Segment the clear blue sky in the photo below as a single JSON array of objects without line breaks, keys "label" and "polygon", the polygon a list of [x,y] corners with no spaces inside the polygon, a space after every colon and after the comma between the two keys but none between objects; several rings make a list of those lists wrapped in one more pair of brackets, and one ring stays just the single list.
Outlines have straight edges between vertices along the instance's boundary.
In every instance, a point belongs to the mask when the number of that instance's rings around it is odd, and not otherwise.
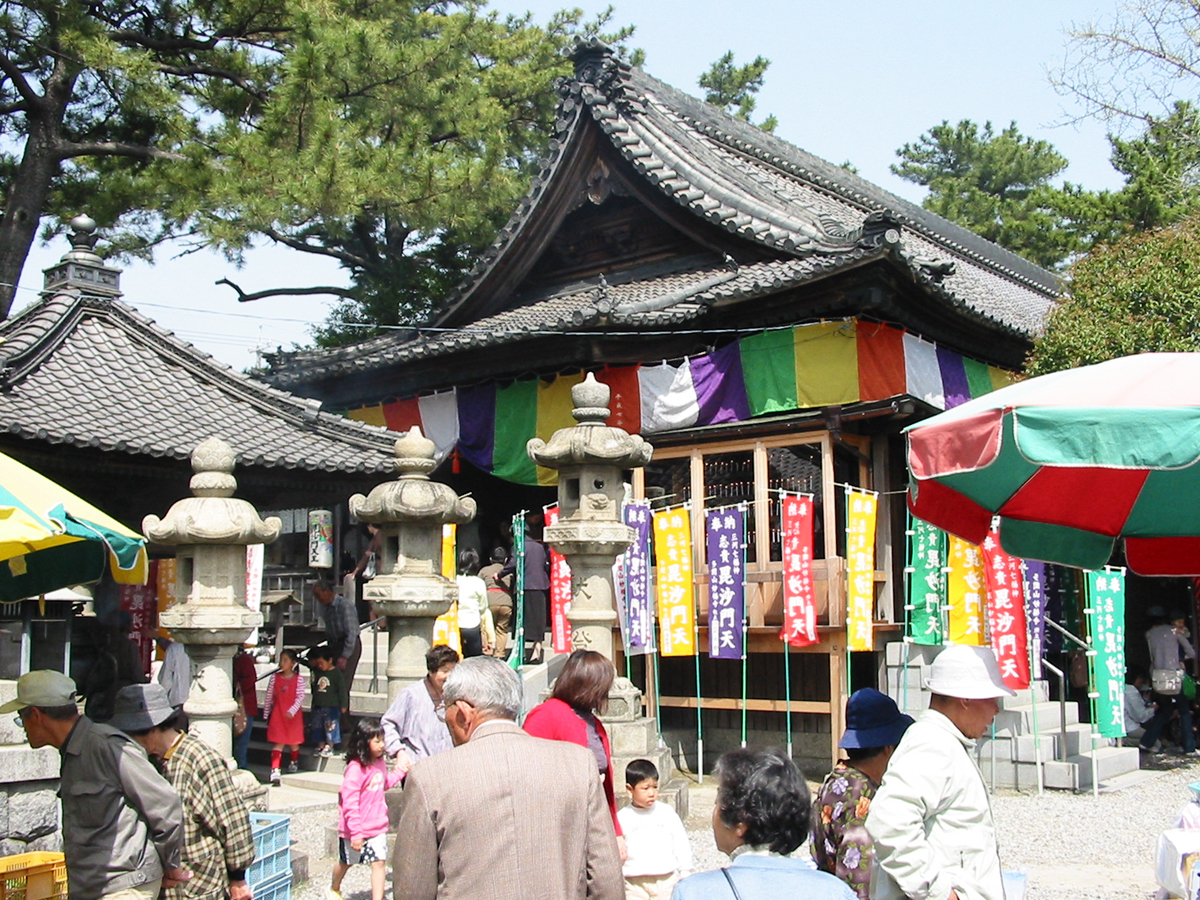
[{"label": "clear blue sky", "polygon": [[[1108,146],[1101,125],[1060,126],[1073,107],[1049,85],[1045,71],[1063,57],[1065,27],[1112,14],[1115,0],[1010,0],[972,3],[953,0],[814,2],[807,0],[646,0],[618,3],[613,22],[637,26],[632,44],[646,50],[646,71],[680,89],[699,94],[696,78],[728,49],[740,64],[761,54],[773,61],[759,95],[757,116],[777,115],[779,136],[833,162],[851,161],[864,177],[919,203],[924,190],[890,175],[895,150],[944,119],[992,120],[998,127],[1015,120],[1024,133],[1051,141],[1072,163],[1066,178],[1093,189],[1118,186],[1121,180],[1108,164]],[[230,289],[213,285],[218,278],[229,277],[245,289],[347,283],[335,264],[289,250],[266,248],[254,252],[240,273],[216,254],[200,253],[173,259],[171,251],[160,253],[157,263],[127,265],[122,283],[126,300],[193,343],[239,369],[254,363],[255,345],[286,346],[308,340],[308,324],[324,319],[329,301],[309,298],[279,298],[238,305]],[[17,304],[31,303],[41,285],[41,269],[55,262],[68,247],[63,241],[35,249],[25,269]],[[503,13],[531,11],[539,22],[567,4],[550,0],[493,0],[492,7]],[[583,9],[593,13],[608,4],[588,0]]]}]

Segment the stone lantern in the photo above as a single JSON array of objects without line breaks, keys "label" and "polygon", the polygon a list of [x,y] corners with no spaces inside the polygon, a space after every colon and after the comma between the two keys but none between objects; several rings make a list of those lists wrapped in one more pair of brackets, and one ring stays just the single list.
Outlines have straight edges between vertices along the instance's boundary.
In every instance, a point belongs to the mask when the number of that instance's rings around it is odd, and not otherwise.
[{"label": "stone lantern", "polygon": [[160,624],[187,648],[193,674],[190,692],[183,708],[190,719],[190,731],[228,758],[232,750],[232,717],[236,710],[232,677],[232,659],[237,649],[263,621],[260,613],[246,608],[246,545],[273,542],[282,529],[279,518],[269,517],[264,523],[251,503],[232,497],[238,483],[232,474],[236,456],[230,446],[214,436],[197,446],[190,457],[194,473],[189,484],[194,496],[175,502],[163,520],[151,515],[143,519],[143,533],[150,542],[177,546],[176,596],[184,599],[160,614]]},{"label": "stone lantern", "polygon": [[387,671],[389,704],[404,687],[426,676],[425,653],[430,649],[435,619],[447,611],[458,596],[457,584],[441,575],[442,525],[471,522],[477,512],[474,499],[459,496],[448,486],[428,479],[435,465],[435,446],[416,426],[395,442],[397,480],[377,485],[367,497],[357,493],[349,499],[349,512],[360,521],[380,526],[383,557],[376,577],[364,585],[364,595],[377,613],[388,618],[389,647]]},{"label": "stone lantern", "polygon": [[572,601],[567,616],[572,628],[574,647],[597,650],[611,660],[613,656],[612,632],[616,619],[611,566],[633,540],[635,531],[620,520],[621,504],[624,497],[624,472],[647,464],[654,450],[643,438],[606,424],[611,389],[589,373],[584,381],[572,388],[573,416],[579,424],[556,431],[547,443],[537,438],[528,441],[527,452],[538,465],[558,470],[559,522],[544,529],[545,541],[566,557],[572,572]]}]

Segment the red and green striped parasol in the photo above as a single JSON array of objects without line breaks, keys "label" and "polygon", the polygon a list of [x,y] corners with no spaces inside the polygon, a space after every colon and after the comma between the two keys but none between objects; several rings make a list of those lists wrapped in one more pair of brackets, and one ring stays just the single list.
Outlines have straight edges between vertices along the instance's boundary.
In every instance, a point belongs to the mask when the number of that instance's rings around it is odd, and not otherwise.
[{"label": "red and green striped parasol", "polygon": [[1154,353],[1131,356],[1025,380],[966,403],[908,428],[909,504],[914,515],[972,543],[981,543],[995,514],[1000,516],[1000,543],[1010,555],[1095,570],[1108,563],[1118,538],[1124,538],[1128,567],[1143,575],[1200,575],[1200,353]]}]

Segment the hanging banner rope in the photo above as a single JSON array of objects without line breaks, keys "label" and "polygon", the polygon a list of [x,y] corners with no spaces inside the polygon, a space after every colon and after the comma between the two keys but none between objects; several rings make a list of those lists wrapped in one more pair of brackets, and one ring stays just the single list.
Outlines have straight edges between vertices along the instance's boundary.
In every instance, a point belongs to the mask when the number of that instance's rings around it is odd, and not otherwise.
[{"label": "hanging banner rope", "polygon": [[985,645],[984,624],[984,606],[985,584],[982,555],[979,547],[953,536],[948,536],[949,571],[947,585],[948,625],[946,639],[949,644]]},{"label": "hanging banner rope", "polygon": [[910,517],[908,581],[909,630],[913,643],[925,645],[941,645],[943,641],[942,609],[945,593],[946,533],[926,522]]},{"label": "hanging banner rope", "polygon": [[874,564],[874,541],[878,496],[874,493],[847,489],[846,550],[848,583],[847,600],[847,651],[869,651],[873,649]]},{"label": "hanging banner rope", "polygon": [[1046,565],[1043,561],[1024,560],[1022,565],[1025,591],[1026,617],[1029,635],[1029,655],[1032,662],[1031,677],[1040,680],[1043,676],[1041,661],[1045,650],[1046,629],[1045,620],[1047,610]]},{"label": "hanging banner rope", "polygon": [[791,646],[802,647],[817,643],[817,615],[812,567],[814,502],[811,494],[789,494],[782,497],[783,587],[784,620],[780,638]]},{"label": "hanging banner rope", "polygon": [[1026,618],[1021,561],[1002,550],[994,521],[993,529],[984,540],[982,547],[987,595],[987,613],[991,645],[998,661],[1004,683],[1013,690],[1028,688],[1030,683]]},{"label": "hanging banner rope", "polygon": [[[554,653],[569,653],[571,649],[571,626],[567,616],[571,600],[571,569],[566,559],[561,553],[549,547],[551,626]],[[555,525],[559,517],[559,506],[556,504],[544,507],[544,521],[547,526]]]},{"label": "hanging banner rope", "polygon": [[660,649],[663,656],[690,656],[696,654],[694,588],[692,566],[692,546],[689,508],[685,507],[659,511],[653,513],[657,597],[660,628]]},{"label": "hanging banner rope", "polygon": [[713,659],[744,659],[744,646],[742,628],[745,605],[745,579],[742,555],[745,531],[745,509],[741,507],[731,507],[721,510],[706,511],[706,544],[709,575],[709,656]]},{"label": "hanging banner rope", "polygon": [[1124,715],[1125,644],[1124,626],[1125,618],[1125,569],[1107,567],[1104,571],[1086,572],[1090,616],[1091,642],[1095,655],[1093,660],[1095,681],[1097,722],[1100,735],[1104,737],[1121,737],[1125,736]]},{"label": "hanging banner rope", "polygon": [[624,523],[634,529],[635,537],[622,557],[625,603],[628,620],[628,646],[630,655],[642,655],[655,652],[650,599],[650,530],[651,515],[649,503],[642,501],[630,501],[624,505],[623,516]]}]

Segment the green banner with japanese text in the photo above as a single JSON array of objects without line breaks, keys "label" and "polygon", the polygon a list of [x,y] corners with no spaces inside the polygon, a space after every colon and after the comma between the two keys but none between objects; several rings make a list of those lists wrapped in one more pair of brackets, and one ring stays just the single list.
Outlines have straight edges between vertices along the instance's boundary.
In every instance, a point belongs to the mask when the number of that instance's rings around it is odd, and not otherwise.
[{"label": "green banner with japanese text", "polygon": [[908,573],[908,608],[909,634],[915,644],[942,645],[944,632],[941,612],[945,596],[946,535],[943,531],[924,521],[910,517]]},{"label": "green banner with japanese text", "polygon": [[1101,736],[1119,738],[1125,735],[1124,705],[1125,659],[1124,609],[1125,605],[1125,571],[1122,567],[1086,572],[1088,599],[1090,642],[1095,654],[1092,659],[1096,701],[1096,721]]}]

